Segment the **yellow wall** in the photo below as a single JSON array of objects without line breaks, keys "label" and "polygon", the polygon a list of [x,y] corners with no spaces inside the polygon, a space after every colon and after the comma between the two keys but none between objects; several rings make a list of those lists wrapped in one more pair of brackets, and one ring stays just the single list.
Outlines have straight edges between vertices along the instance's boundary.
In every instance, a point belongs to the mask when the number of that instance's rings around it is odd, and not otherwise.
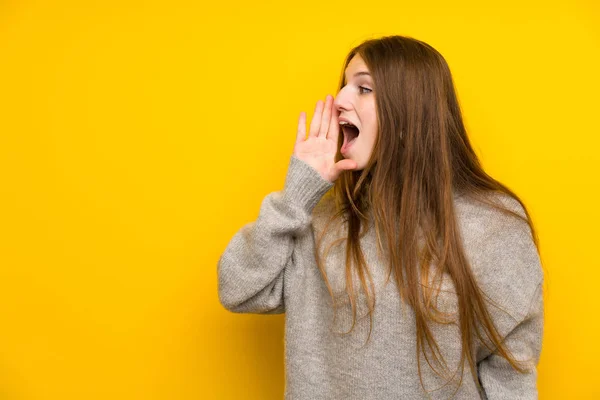
[{"label": "yellow wall", "polygon": [[478,1],[381,2],[347,1],[258,2],[109,1],[2,1],[0,8],[0,399],[281,399],[283,392],[283,316],[234,315],[217,303],[216,260],[235,231],[256,217],[264,195],[282,188],[301,110],[311,119],[316,101],[335,90],[345,52],[364,39],[386,34],[403,34],[422,39],[436,47],[446,58],[454,74],[471,138],[488,171],[521,195],[531,209],[540,234],[547,278],[545,338],[539,373],[540,399],[592,399],[600,396],[596,374],[600,357],[597,283],[600,278],[598,257],[600,125],[598,119],[600,85],[600,15],[598,1],[507,1],[487,6]]}]

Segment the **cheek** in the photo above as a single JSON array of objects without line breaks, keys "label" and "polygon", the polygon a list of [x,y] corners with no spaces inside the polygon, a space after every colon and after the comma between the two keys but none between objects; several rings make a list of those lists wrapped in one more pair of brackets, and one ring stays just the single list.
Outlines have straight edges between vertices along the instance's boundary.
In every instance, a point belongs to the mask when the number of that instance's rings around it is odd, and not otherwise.
[{"label": "cheek", "polygon": [[369,116],[369,123],[370,131],[376,131],[378,128],[377,120],[377,116],[375,110],[376,109],[372,109],[370,113],[368,114]]},{"label": "cheek", "polygon": [[360,151],[365,154],[369,154],[373,150],[377,137],[377,127],[371,125],[368,129],[361,133],[361,142]]},{"label": "cheek", "polygon": [[363,133],[364,133],[365,139],[370,142],[374,142],[377,136],[378,132],[378,130],[377,121],[373,121],[369,123],[368,129],[365,129]]}]

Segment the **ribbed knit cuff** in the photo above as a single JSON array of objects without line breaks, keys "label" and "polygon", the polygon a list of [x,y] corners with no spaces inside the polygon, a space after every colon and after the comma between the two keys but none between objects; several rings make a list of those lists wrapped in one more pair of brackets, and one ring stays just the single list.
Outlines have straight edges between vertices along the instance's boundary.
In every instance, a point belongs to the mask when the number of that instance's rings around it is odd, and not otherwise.
[{"label": "ribbed knit cuff", "polygon": [[309,213],[310,213],[322,197],[335,184],[326,180],[320,175],[318,171],[305,162],[301,160],[294,155],[291,155],[290,162],[286,177],[284,189],[284,198],[302,207]]}]

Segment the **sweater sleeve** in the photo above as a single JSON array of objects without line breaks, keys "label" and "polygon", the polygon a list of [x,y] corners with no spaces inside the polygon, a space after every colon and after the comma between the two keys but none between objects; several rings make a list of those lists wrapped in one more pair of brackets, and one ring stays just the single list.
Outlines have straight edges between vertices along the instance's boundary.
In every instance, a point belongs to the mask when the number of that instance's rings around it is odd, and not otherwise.
[{"label": "sweater sleeve", "polygon": [[538,399],[537,382],[537,367],[540,357],[542,342],[544,319],[542,285],[543,279],[535,291],[528,310],[524,317],[505,337],[504,342],[517,361],[528,360],[528,372],[524,375],[513,369],[506,359],[502,357],[495,351],[479,362],[478,367],[479,378],[485,392],[483,398],[491,400],[502,399]]},{"label": "sweater sleeve", "polygon": [[292,255],[296,237],[304,234],[309,230],[312,219],[312,211],[323,195],[332,187],[333,183],[326,180],[310,165],[292,155],[290,160],[283,191],[269,193],[262,202],[257,219],[245,225],[233,236],[220,257],[217,268],[219,301],[227,310],[237,313],[272,314],[280,314],[285,312],[284,295],[284,274],[286,266],[294,262]]}]

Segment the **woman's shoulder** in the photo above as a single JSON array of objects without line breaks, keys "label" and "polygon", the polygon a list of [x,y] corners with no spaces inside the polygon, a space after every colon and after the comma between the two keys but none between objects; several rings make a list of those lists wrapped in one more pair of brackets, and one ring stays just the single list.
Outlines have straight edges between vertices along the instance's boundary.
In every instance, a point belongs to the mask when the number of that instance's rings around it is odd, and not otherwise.
[{"label": "woman's shoulder", "polygon": [[[518,315],[525,311],[525,306],[543,278],[539,252],[533,238],[527,221],[501,211],[485,203],[465,196],[456,199],[456,210],[461,238],[466,255],[478,283],[482,285],[485,292],[497,301],[511,305],[510,309]],[[525,210],[518,200],[506,194],[490,194],[492,201],[526,218]]]},{"label": "woman's shoulder", "polygon": [[[454,195],[454,200],[455,208],[460,217],[467,218],[490,218],[494,219],[502,216],[508,215],[472,195],[462,194],[463,193]],[[525,210],[519,201],[515,198],[505,193],[496,192],[480,195],[487,200],[526,218]]]},{"label": "woman's shoulder", "polygon": [[489,193],[483,197],[495,205],[490,205],[486,201],[470,196],[464,195],[455,197],[454,203],[456,219],[465,240],[471,240],[477,242],[494,238],[498,241],[505,240],[528,242],[532,239],[532,233],[528,221],[528,216],[522,204],[516,198],[504,193]]},{"label": "woman's shoulder", "polygon": [[[507,194],[501,193],[486,194],[487,199],[501,208],[499,209],[485,202],[470,196],[455,197],[455,212],[459,229],[465,245],[471,249],[477,250],[479,255],[486,250],[504,250],[503,254],[520,250],[524,251],[537,250],[527,218],[527,214],[524,208],[518,200]],[[501,209],[511,211],[515,214],[508,213]]]}]

